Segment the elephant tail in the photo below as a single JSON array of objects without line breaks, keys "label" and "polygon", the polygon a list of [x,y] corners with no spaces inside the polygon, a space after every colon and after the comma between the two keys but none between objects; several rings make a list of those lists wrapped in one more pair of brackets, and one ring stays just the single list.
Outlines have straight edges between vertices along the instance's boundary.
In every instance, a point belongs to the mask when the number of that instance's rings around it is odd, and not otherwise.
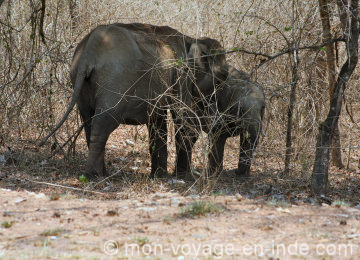
[{"label": "elephant tail", "polygon": [[79,98],[83,83],[85,79],[87,74],[86,69],[82,69],[84,70],[78,70],[76,77],[74,89],[71,100],[70,104],[67,109],[62,119],[61,120],[51,132],[44,138],[42,140],[39,144],[39,146],[43,146],[50,137],[60,128],[67,118],[74,107],[78,99]]}]

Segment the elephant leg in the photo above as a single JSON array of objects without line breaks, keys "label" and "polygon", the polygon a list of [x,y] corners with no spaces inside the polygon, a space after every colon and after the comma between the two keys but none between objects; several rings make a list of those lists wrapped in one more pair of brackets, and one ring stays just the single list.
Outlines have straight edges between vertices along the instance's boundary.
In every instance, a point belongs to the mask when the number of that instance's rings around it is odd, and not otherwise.
[{"label": "elephant leg", "polygon": [[191,169],[192,149],[198,138],[198,132],[193,130],[194,129],[189,128],[184,125],[180,126],[177,124],[175,124],[175,130],[176,152],[177,155],[176,160],[176,164],[175,168],[174,175],[177,178],[185,179],[187,174],[190,173]]},{"label": "elephant leg", "polygon": [[90,148],[91,127],[92,121],[92,117],[94,116],[94,112],[90,107],[82,105],[81,103],[78,103],[78,105],[81,117],[84,124],[84,127],[86,138],[88,149]]},{"label": "elephant leg", "polygon": [[91,120],[90,122],[83,120],[84,122],[84,126],[86,138],[88,149],[90,148],[90,144],[91,130]]},{"label": "elephant leg", "polygon": [[249,176],[250,174],[250,168],[254,150],[255,150],[257,143],[259,130],[258,132],[258,127],[251,126],[249,127],[248,127],[247,131],[245,130],[240,133],[240,152],[239,159],[238,168],[236,171],[236,175]]},{"label": "elephant leg", "polygon": [[91,134],[89,138],[89,153],[86,168],[86,176],[91,179],[98,177],[106,176],[105,161],[104,162],[105,150],[105,146],[109,136],[111,133],[118,125],[111,115],[105,113],[98,113],[92,118],[91,129]]},{"label": "elephant leg", "polygon": [[227,137],[223,135],[218,136],[214,136],[211,134],[209,134],[210,142],[209,164],[208,169],[208,173],[209,177],[216,176],[222,172],[223,168],[223,162],[224,150]]},{"label": "elephant leg", "polygon": [[158,177],[163,178],[168,176],[167,171],[167,130],[166,115],[166,111],[158,111],[155,116],[150,117],[150,121],[147,126],[148,126],[149,136],[149,148],[151,159],[151,172],[150,177]]},{"label": "elephant leg", "polygon": [[92,106],[91,107],[91,102],[88,94],[87,91],[91,87],[88,82],[89,81],[85,81],[83,87],[81,94],[78,99],[77,104],[80,114],[82,120],[84,124],[84,127],[86,138],[88,149],[90,148],[90,144],[91,130],[92,120],[95,113],[95,112]]}]

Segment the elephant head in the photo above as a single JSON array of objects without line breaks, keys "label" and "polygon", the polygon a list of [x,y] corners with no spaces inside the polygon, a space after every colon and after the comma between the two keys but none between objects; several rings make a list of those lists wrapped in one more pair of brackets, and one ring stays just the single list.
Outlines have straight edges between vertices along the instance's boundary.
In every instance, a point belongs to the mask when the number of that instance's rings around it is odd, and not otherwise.
[{"label": "elephant head", "polygon": [[223,81],[227,78],[227,73],[224,73],[224,67],[226,63],[224,52],[219,42],[213,39],[209,38],[203,38],[191,43],[188,54],[187,59],[187,64],[192,72],[192,74],[194,77],[193,83],[195,83],[192,88],[192,97],[202,97],[207,96],[213,93],[218,83]]}]

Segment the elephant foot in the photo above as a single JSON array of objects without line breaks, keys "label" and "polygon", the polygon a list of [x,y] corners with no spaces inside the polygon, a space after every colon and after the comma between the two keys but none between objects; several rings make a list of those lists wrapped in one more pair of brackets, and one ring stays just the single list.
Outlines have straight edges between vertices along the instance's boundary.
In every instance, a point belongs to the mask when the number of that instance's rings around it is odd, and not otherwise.
[{"label": "elephant foot", "polygon": [[191,170],[193,171],[179,172],[174,172],[172,176],[176,178],[177,179],[188,181],[194,181],[201,177],[201,173],[200,175],[197,171]]},{"label": "elephant foot", "polygon": [[213,178],[214,179],[219,177],[223,171],[223,167],[222,166],[217,168],[215,167],[210,167],[208,171],[208,177],[209,179]]},{"label": "elephant foot", "polygon": [[87,171],[84,175],[88,181],[94,181],[99,180],[99,179],[108,177],[108,175],[106,171],[104,171],[101,173],[94,171]]},{"label": "elephant foot", "polygon": [[180,179],[185,180],[185,179],[188,174],[188,172],[186,171],[174,171],[172,175],[172,177],[177,178],[175,179]]},{"label": "elephant foot", "polygon": [[246,165],[240,165],[239,164],[238,169],[235,170],[236,175],[243,177],[249,177],[250,175],[250,165],[244,164]]},{"label": "elephant foot", "polygon": [[170,177],[167,171],[168,170],[165,170],[161,168],[157,168],[156,170],[152,170],[150,176],[150,178],[154,178],[153,179],[157,178],[162,179],[166,179]]},{"label": "elephant foot", "polygon": [[108,172],[107,174],[106,168],[104,163],[97,163],[95,164],[88,160],[88,162],[86,166],[84,176],[90,181],[94,181],[99,180],[99,179],[108,177]]},{"label": "elephant foot", "polygon": [[179,161],[178,161],[174,171],[172,175],[173,178],[185,180],[190,177],[191,169],[189,165],[190,164],[184,163],[183,164]]}]

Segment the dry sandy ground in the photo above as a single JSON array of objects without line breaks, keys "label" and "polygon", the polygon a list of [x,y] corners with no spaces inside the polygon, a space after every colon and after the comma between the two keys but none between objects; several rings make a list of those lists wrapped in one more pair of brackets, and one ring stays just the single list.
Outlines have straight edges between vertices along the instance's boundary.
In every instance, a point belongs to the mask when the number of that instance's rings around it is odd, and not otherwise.
[{"label": "dry sandy ground", "polygon": [[[319,205],[308,203],[289,204],[271,203],[257,199],[248,199],[240,195],[230,196],[182,196],[174,192],[160,192],[147,194],[140,199],[100,200],[81,199],[64,195],[59,197],[20,190],[0,189],[0,217],[1,221],[0,238],[0,259],[181,259],[335,259],[360,259],[360,209],[356,207]],[[187,217],[180,214],[185,207],[191,205],[196,201],[209,201],[212,206],[218,210],[201,216]]]},{"label": "dry sandy ground", "polygon": [[[274,149],[259,147],[252,168],[252,177],[245,180],[227,172],[212,191],[199,193],[191,182],[171,184],[163,181],[153,181],[144,177],[150,170],[146,128],[123,127],[114,132],[107,146],[107,167],[110,173],[121,172],[116,176],[97,184],[84,185],[77,177],[83,172],[86,156],[86,147],[83,135],[78,145],[76,157],[68,161],[59,156],[47,161],[34,144],[25,147],[26,153],[10,153],[11,156],[18,155],[9,165],[0,165],[0,259],[185,259],[360,259],[360,170],[357,166],[360,151],[352,152],[353,160],[349,170],[330,169],[329,179],[331,188],[327,197],[316,200],[310,196],[309,185],[310,168],[303,164],[301,169],[294,169],[289,176],[281,176],[281,159]],[[236,167],[239,148],[237,138],[228,141],[224,165],[228,169]],[[189,209],[194,202],[209,202],[213,212],[198,216],[180,215],[185,209]],[[193,160],[196,167],[203,166],[201,149],[197,148]],[[174,147],[169,148],[169,170],[174,168]],[[3,150],[0,155],[9,155]],[[199,196],[204,193],[209,195]]]}]

